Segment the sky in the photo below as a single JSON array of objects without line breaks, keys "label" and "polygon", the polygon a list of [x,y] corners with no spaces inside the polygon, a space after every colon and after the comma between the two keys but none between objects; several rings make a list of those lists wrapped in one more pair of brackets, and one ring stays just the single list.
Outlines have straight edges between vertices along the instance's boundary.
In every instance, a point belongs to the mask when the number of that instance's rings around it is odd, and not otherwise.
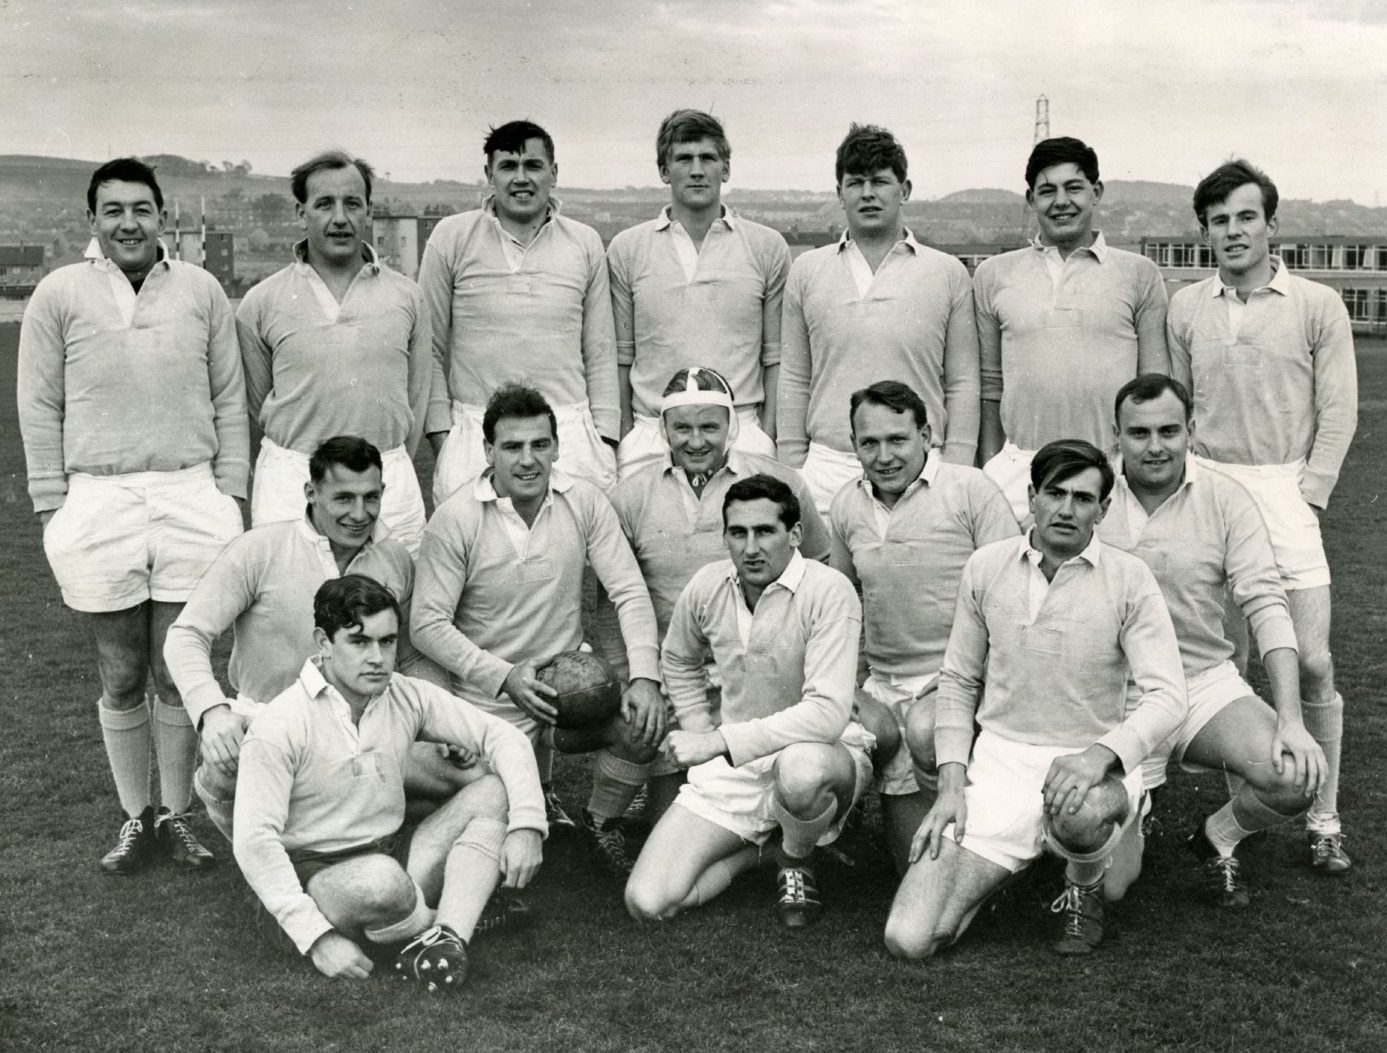
[{"label": "sky", "polygon": [[560,185],[605,188],[657,185],[653,140],[661,117],[678,106],[706,108],[723,119],[734,149],[730,188],[832,190],[834,149],[853,120],[892,128],[907,150],[917,200],[976,186],[1021,190],[1039,94],[1049,99],[1051,135],[1077,135],[1098,149],[1104,178],[1192,183],[1231,155],[1246,156],[1272,174],[1284,197],[1387,203],[1387,4],[1368,0],[1093,0],[1080,4],[959,0],[533,0],[0,0],[0,151],[101,160],[121,154],[173,153],[211,162],[250,160],[255,171],[281,175],[322,147],[341,145],[397,180],[480,179],[486,127],[522,116],[542,123],[556,139]]}]

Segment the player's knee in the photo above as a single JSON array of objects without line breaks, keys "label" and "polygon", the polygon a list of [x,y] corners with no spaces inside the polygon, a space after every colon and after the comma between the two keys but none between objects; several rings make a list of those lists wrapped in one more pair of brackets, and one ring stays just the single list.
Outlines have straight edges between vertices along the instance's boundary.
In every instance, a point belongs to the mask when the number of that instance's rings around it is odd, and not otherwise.
[{"label": "player's knee", "polygon": [[900,912],[894,910],[888,918],[885,933],[885,943],[889,953],[897,958],[916,960],[932,957],[952,942],[952,934],[932,930],[917,923],[913,923],[904,918]]},{"label": "player's knee", "polygon": [[926,772],[933,772],[936,767],[934,740],[935,723],[932,706],[916,705],[910,709],[905,722],[904,739],[915,766]]},{"label": "player's knee", "polygon": [[103,660],[100,666],[100,676],[104,705],[113,710],[124,711],[134,709],[145,703],[146,669],[134,662]]},{"label": "player's knee", "polygon": [[613,754],[623,760],[637,764],[648,764],[659,756],[658,746],[645,743],[634,725],[619,718],[615,722],[612,745],[608,748]]},{"label": "player's knee", "polygon": [[357,913],[369,922],[393,921],[413,910],[416,898],[415,883],[399,864],[387,855],[365,857],[361,860],[354,876],[356,882],[355,903]]},{"label": "player's knee", "polygon": [[625,905],[628,913],[633,920],[644,923],[660,921],[666,916],[670,905],[667,897],[660,888],[653,883],[642,879],[639,874],[633,874],[627,883],[624,894]]},{"label": "player's knee", "polygon": [[901,739],[900,730],[893,713],[884,705],[870,696],[859,691],[857,698],[856,717],[863,727],[873,735],[876,741],[872,751],[875,755],[888,758],[893,755],[899,747]]},{"label": "player's knee", "polygon": [[1327,647],[1303,649],[1299,655],[1299,660],[1302,694],[1308,698],[1332,690],[1333,678],[1333,662],[1331,654]]},{"label": "player's knee", "polygon": [[509,805],[508,797],[503,781],[496,774],[488,774],[468,784],[459,792],[464,795],[474,814],[504,821],[508,817]]},{"label": "player's knee", "polygon": [[793,814],[816,814],[822,810],[824,797],[830,794],[839,774],[839,765],[832,746],[821,744],[797,743],[787,747],[777,756],[773,769],[776,795],[783,807]]}]

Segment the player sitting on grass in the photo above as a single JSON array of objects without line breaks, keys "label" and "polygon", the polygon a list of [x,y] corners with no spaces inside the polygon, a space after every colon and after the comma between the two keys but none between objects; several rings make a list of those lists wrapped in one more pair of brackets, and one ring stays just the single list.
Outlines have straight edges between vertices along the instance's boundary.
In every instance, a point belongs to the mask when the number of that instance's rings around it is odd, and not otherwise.
[{"label": "player sitting on grass", "polygon": [[[1175,633],[1158,585],[1142,560],[1101,543],[1093,534],[1113,486],[1113,471],[1102,451],[1082,440],[1061,440],[1044,445],[1031,461],[1033,527],[1023,538],[998,540],[976,551],[964,566],[952,629],[942,668],[935,719],[939,795],[911,845],[911,863],[894,900],[885,931],[890,952],[909,959],[930,956],[958,939],[988,896],[1049,848],[1067,860],[1065,891],[1052,907],[1064,920],[1056,953],[1087,954],[1103,939],[1103,899],[1119,900],[1140,869],[1140,851],[1114,856],[1116,846],[1139,848],[1139,839],[1122,840],[1123,828],[1137,820],[1142,784],[1141,761],[1174,731],[1186,714],[1185,688]],[[1139,696],[1129,711],[1126,703],[1129,675]]]},{"label": "player sitting on grass", "polygon": [[[840,572],[801,557],[800,503],[786,483],[767,475],[753,475],[730,486],[723,502],[724,537],[732,560],[708,564],[696,572],[677,602],[662,651],[662,669],[680,728],[667,734],[662,749],[679,767],[688,767],[688,782],[656,825],[638,859],[626,888],[626,908],[637,920],[661,920],[708,901],[725,889],[734,876],[759,858],[759,847],[780,828],[778,918],[790,929],[809,925],[822,909],[810,860],[816,845],[835,841],[851,808],[870,782],[873,735],[851,719],[862,609],[851,584]],[[721,722],[715,722],[708,696],[705,663],[710,652],[722,683]]]},{"label": "player sitting on grass", "polygon": [[[530,746],[523,733],[431,684],[393,673],[401,612],[391,590],[364,576],[352,574],[324,582],[313,599],[317,655],[305,663],[298,680],[255,718],[242,745],[233,827],[235,859],[275,926],[264,926],[278,947],[290,943],[328,977],[365,978],[374,965],[358,943],[403,944],[394,967],[403,977],[424,982],[430,991],[456,989],[466,976],[466,943],[502,874],[507,888],[527,885],[541,863],[545,807]],[[475,778],[416,828],[400,865],[405,799],[402,772],[415,739],[450,744],[486,763],[473,766]]]}]

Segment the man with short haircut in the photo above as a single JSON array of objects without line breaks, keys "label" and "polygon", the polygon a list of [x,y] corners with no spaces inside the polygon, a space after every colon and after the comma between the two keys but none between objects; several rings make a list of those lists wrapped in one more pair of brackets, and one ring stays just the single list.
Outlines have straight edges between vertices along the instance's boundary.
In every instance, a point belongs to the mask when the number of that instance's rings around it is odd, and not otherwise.
[{"label": "man with short haircut", "polygon": [[[905,870],[910,842],[933,799],[935,788],[933,745],[935,694],[964,563],[978,547],[1020,533],[1002,492],[981,471],[970,466],[945,463],[931,444],[926,404],[914,390],[896,381],[881,381],[853,393],[849,402],[853,442],[864,475],[838,492],[831,505],[832,566],[848,576],[861,593],[865,629],[863,647],[869,672],[859,690],[888,709],[902,741],[877,778],[891,850],[899,871]],[[909,747],[912,735],[921,756],[916,766]]]},{"label": "man with short haircut", "polygon": [[1019,521],[1028,522],[1029,462],[1035,451],[1052,439],[1080,438],[1110,452],[1113,444],[1109,414],[1116,389],[1139,373],[1169,372],[1164,326],[1168,299],[1158,267],[1145,257],[1109,246],[1093,222],[1103,191],[1096,152],[1080,140],[1064,136],[1040,141],[1033,149],[1026,164],[1026,201],[1035,213],[1039,229],[1030,246],[990,258],[979,265],[973,279],[981,357],[982,394],[980,463],[1006,494]]},{"label": "man with short haircut", "polygon": [[1276,233],[1278,194],[1273,181],[1247,162],[1239,159],[1220,166],[1195,187],[1194,210],[1218,266],[1217,274],[1181,289],[1172,302],[1168,329],[1174,375],[1190,390],[1199,427],[1191,449],[1248,488],[1266,523],[1297,636],[1304,723],[1325,753],[1326,771],[1306,820],[1311,865],[1322,874],[1341,874],[1349,869],[1337,801],[1344,700],[1336,690],[1330,644],[1331,613],[1330,575],[1319,524],[1357,425],[1357,375],[1349,315],[1335,290],[1292,274],[1270,250],[1269,238]]},{"label": "man with short haircut", "polygon": [[[606,749],[622,764],[599,765],[588,810],[597,826],[620,816],[638,784],[624,786],[654,755],[664,729],[665,705],[660,695],[655,616],[638,567],[607,498],[588,481],[570,478],[553,465],[562,452],[554,411],[536,389],[508,384],[493,395],[481,420],[489,469],[440,505],[427,525],[419,562],[411,629],[415,644],[448,672],[454,693],[524,730],[536,747],[551,823],[574,826],[549,784],[553,747],[569,753]],[[596,726],[551,732],[557,717],[553,688],[537,680],[537,672],[554,654],[577,649],[583,641],[579,595],[587,562],[615,605],[630,675],[618,715]]]},{"label": "man with short haircut", "polygon": [[[731,558],[698,569],[677,602],[662,650],[662,668],[679,727],[667,735],[661,750],[689,776],[677,799],[654,827],[626,887],[626,909],[639,921],[663,920],[709,901],[758,858],[761,847],[779,827],[777,917],[789,929],[809,926],[822,910],[813,869],[813,849],[836,839],[850,810],[870,782],[873,736],[851,719],[862,610],[850,583],[841,574],[798,553],[803,536],[799,502],[786,483],[765,474],[739,480],[726,491],[723,504],[724,535]],[[714,717],[704,668],[710,653],[722,684],[720,715]]]},{"label": "man with short haircut", "polygon": [[[710,368],[696,366],[678,370],[664,387],[660,402],[660,422],[665,452],[660,462],[643,464],[617,484],[610,495],[622,530],[635,555],[654,607],[660,641],[665,638],[677,599],[699,568],[725,558],[727,549],[723,538],[722,503],[729,488],[740,480],[759,474],[773,476],[788,484],[801,504],[803,539],[799,549],[804,558],[825,562],[829,553],[828,532],[798,474],[769,457],[745,451],[737,444],[742,421],[736,410],[733,389],[726,379]],[[652,813],[658,818],[678,790],[680,770],[663,756],[649,764],[643,777],[651,780]],[[608,604],[599,608],[599,636],[603,652],[618,669],[624,667],[624,650],[620,647]]]},{"label": "man with short haircut", "polygon": [[[1190,712],[1172,739],[1148,759],[1147,789],[1163,784],[1171,753],[1189,770],[1223,770],[1245,781],[1229,802],[1205,819],[1188,843],[1199,859],[1205,883],[1221,908],[1246,908],[1249,894],[1234,849],[1244,837],[1304,814],[1321,779],[1324,756],[1302,722],[1295,633],[1261,513],[1245,489],[1224,474],[1187,456],[1195,428],[1189,394],[1179,381],[1151,373],[1129,382],[1117,393],[1115,416],[1122,466],[1109,510],[1098,531],[1104,542],[1137,555],[1150,567],[1162,590],[1175,627],[1185,673]],[[1259,699],[1231,660],[1235,649],[1224,628],[1225,589],[1252,626],[1270,685],[1274,711]]]},{"label": "man with short haircut", "polygon": [[[309,460],[309,477],[300,494],[307,504],[296,521],[266,523],[232,540],[203,575],[165,640],[165,660],[194,727],[200,730],[203,762],[198,768],[193,783],[214,824],[229,840],[240,749],[248,725],[272,699],[289,687],[314,649],[310,598],[323,582],[350,572],[368,576],[388,587],[407,611],[414,583],[414,568],[408,553],[380,519],[383,466],[380,451],[359,436],[337,436],[319,445]],[[226,697],[212,669],[212,648],[229,628],[235,637],[228,670],[233,696]],[[410,647],[402,628],[398,657],[402,673],[442,682],[440,673]],[[453,786],[445,782],[434,795],[450,793]],[[415,792],[425,788],[413,770]]]},{"label": "man with short haircut", "polygon": [[250,290],[236,315],[250,413],[263,433],[251,500],[253,525],[301,518],[303,488],[309,477],[309,458],[320,443],[336,435],[359,435],[380,450],[385,471],[381,516],[394,538],[415,555],[425,520],[424,504],[412,459],[424,429],[433,364],[429,319],[417,284],[381,264],[366,237],[374,172],[368,163],[338,150],[320,154],[296,168],[290,178],[297,216],[306,237],[293,247],[294,261]]},{"label": "man with short haircut", "polygon": [[[213,861],[186,822],[198,738],[162,658],[165,633],[208,564],[242,528],[240,505],[247,493],[248,441],[244,385],[229,302],[214,277],[198,266],[170,259],[160,239],[167,216],[154,170],[133,157],[110,160],[93,172],[86,195],[92,239],[85,262],[60,268],[40,281],[25,311],[18,355],[18,412],[33,505],[42,522],[45,551],[68,607],[81,613],[95,644],[101,688],[98,710],[106,751],[125,818],[116,844],[100,863],[108,873],[127,874],[139,869],[159,845],[180,865],[197,868]],[[157,753],[161,805],[156,815],[150,784],[151,751]],[[151,674],[154,684],[153,722],[144,694]]]},{"label": "man with short haircut", "polygon": [[[1053,950],[1064,955],[1089,954],[1103,938],[1104,899],[1119,900],[1140,869],[1140,837],[1124,838],[1124,829],[1139,822],[1143,760],[1176,729],[1188,711],[1178,645],[1158,584],[1141,559],[1101,543],[1093,532],[1104,514],[1115,477],[1104,452],[1082,440],[1059,440],[1041,448],[1031,462],[1034,525],[1023,538],[998,541],[977,550],[964,567],[954,621],[941,674],[934,732],[940,794],[911,846],[911,864],[892,904],[885,939],[891,953],[910,958],[928,957],[957,940],[990,894],[1048,849],[1066,859],[1065,890],[1051,909],[1062,915],[1063,930]],[[1134,683],[1134,703],[1127,707],[1128,677]]]},{"label": "man with short haircut", "polygon": [[920,393],[927,407],[932,437],[948,463],[973,464],[978,437],[978,346],[968,274],[959,260],[919,243],[904,224],[903,207],[911,192],[905,152],[888,130],[855,123],[837,151],[835,171],[838,198],[846,213],[847,228],[837,243],[804,253],[793,261],[786,287],[782,333],[783,349],[776,424],[780,460],[800,469],[824,515],[835,493],[861,474],[843,407],[865,377],[901,381]]},{"label": "man with short haircut", "polygon": [[791,258],[784,238],[776,231],[737,215],[722,203],[722,185],[730,176],[730,146],[720,121],[703,111],[679,109],[664,118],[657,137],[657,164],[662,181],[670,187],[671,200],[658,218],[618,233],[608,249],[624,436],[618,449],[619,476],[624,479],[646,464],[664,461],[666,450],[658,418],[664,384],[674,372],[697,364],[716,370],[731,383],[738,421],[737,448],[765,457],[775,457],[774,431],[779,368],[782,297]]},{"label": "man with short haircut", "polygon": [[491,130],[484,143],[485,175],[492,191],[480,208],[443,219],[429,237],[418,278],[430,313],[437,366],[425,429],[438,457],[432,490],[436,505],[487,468],[481,422],[489,398],[503,384],[514,381],[536,385],[555,410],[566,475],[585,479],[606,491],[615,480],[615,456],[620,424],[615,338],[606,262],[600,237],[592,228],[561,215],[551,194],[558,172],[553,140],[544,129],[528,121],[513,121]]},{"label": "man with short haircut", "polygon": [[[462,985],[467,969],[467,941],[501,876],[508,887],[524,887],[539,867],[546,827],[539,784],[528,742],[517,730],[435,686],[394,673],[401,611],[391,590],[369,578],[353,574],[324,582],[313,597],[315,655],[304,664],[296,681],[268,705],[246,735],[240,760],[246,776],[235,805],[234,854],[263,911],[273,916],[275,943],[289,942],[327,977],[366,978],[374,966],[359,943],[404,944],[395,961],[397,975],[424,983],[429,991],[455,991]],[[416,740],[445,744],[483,760],[487,767],[414,830],[401,867],[401,829],[405,816],[404,768]]]}]

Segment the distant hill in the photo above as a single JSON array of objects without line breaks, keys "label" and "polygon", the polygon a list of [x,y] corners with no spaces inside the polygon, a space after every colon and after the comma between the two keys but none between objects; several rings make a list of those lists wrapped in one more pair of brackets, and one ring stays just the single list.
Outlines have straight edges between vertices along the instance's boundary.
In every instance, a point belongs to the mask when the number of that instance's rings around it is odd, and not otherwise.
[{"label": "distant hill", "polygon": [[993,188],[960,190],[939,198],[933,203],[942,204],[986,204],[1019,205],[1024,204],[1024,196],[1017,192]]}]

